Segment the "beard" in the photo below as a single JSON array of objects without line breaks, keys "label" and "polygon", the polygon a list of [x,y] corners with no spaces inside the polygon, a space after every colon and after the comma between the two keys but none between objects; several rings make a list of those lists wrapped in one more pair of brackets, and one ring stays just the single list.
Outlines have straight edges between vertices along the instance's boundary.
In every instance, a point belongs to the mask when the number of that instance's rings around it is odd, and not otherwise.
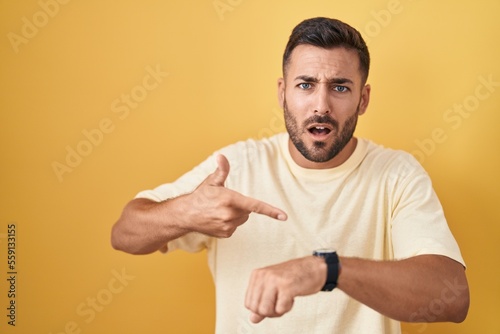
[{"label": "beard", "polygon": [[[354,115],[348,118],[341,129],[337,121],[327,115],[315,115],[305,120],[300,128],[296,118],[289,111],[285,98],[284,105],[284,111],[285,125],[291,140],[296,148],[307,160],[319,163],[331,160],[341,152],[351,139],[355,131],[359,114],[359,103]],[[307,126],[314,123],[322,123],[332,125],[334,133],[334,141],[329,145],[323,141],[314,141],[309,149],[301,138],[304,133],[308,132]]]}]

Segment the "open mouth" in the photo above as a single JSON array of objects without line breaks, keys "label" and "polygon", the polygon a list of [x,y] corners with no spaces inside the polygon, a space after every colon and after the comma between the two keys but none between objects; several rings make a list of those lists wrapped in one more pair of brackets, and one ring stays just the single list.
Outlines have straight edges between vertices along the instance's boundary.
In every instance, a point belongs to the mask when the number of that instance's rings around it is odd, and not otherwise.
[{"label": "open mouth", "polygon": [[325,136],[329,134],[332,130],[330,126],[326,125],[322,125],[314,124],[307,128],[308,132],[315,136]]}]

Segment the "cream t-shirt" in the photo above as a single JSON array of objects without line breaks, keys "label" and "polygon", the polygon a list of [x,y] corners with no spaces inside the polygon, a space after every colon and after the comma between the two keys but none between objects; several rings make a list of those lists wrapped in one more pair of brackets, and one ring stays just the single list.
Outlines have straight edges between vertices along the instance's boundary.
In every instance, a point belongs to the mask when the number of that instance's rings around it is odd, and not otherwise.
[{"label": "cream t-shirt", "polygon": [[336,168],[319,170],[302,168],[292,160],[288,147],[288,133],[281,133],[268,139],[239,142],[222,149],[174,182],[162,185],[155,189],[139,193],[137,197],[160,201],[193,191],[216,167],[215,156],[221,152],[228,158],[231,168],[226,184],[228,188],[268,203],[285,211],[288,215],[288,221],[278,221],[263,215],[251,214],[249,220],[237,229],[230,238],[218,239],[193,232],[168,244],[169,252],[179,248],[193,253],[205,249],[216,288],[216,333],[273,333],[354,333],[400,333],[400,324],[359,303],[338,289],[296,299],[292,311],[279,318],[269,318],[256,325],[249,321],[249,312],[243,305],[251,270],[309,255],[317,248],[334,248],[341,256],[380,260],[396,260],[423,254],[441,254],[464,264],[459,248],[448,226],[441,206],[427,174],[412,156],[404,152],[385,148],[365,139],[359,139],[355,150],[348,160]]}]

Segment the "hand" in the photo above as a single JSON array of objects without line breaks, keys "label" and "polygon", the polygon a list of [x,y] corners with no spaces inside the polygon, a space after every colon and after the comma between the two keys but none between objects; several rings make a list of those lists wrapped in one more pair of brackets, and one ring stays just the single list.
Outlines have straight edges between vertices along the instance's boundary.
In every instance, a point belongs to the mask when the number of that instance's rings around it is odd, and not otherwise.
[{"label": "hand", "polygon": [[275,265],[255,270],[252,272],[245,300],[245,307],[251,311],[250,320],[255,323],[262,321],[265,317],[279,317],[291,310],[294,302],[294,297],[310,295],[320,291],[326,281],[327,269],[325,261],[321,258],[313,256],[306,257],[292,260]]},{"label": "hand", "polygon": [[266,203],[243,195],[230,189],[225,188],[224,183],[229,173],[230,167],[228,160],[224,155],[217,156],[217,169],[205,179],[189,197],[189,213],[186,223],[191,226],[191,230],[215,237],[229,237],[233,234],[237,227],[246,222],[251,212],[262,214],[278,220],[286,220],[287,216],[285,212]]}]

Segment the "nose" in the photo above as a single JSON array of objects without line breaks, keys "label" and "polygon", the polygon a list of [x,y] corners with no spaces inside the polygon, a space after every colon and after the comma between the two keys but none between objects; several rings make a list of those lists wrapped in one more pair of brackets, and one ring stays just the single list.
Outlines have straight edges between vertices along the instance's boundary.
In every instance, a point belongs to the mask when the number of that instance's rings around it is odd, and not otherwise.
[{"label": "nose", "polygon": [[329,93],[327,85],[320,85],[319,89],[316,91],[314,113],[317,114],[327,114],[331,113],[331,108],[329,98]]}]

